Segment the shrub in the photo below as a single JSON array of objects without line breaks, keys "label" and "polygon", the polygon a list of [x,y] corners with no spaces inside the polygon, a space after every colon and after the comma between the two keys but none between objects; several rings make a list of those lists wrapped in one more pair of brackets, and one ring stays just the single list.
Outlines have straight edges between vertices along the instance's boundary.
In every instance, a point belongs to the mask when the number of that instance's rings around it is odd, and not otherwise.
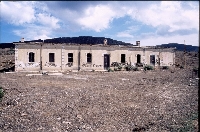
[{"label": "shrub", "polygon": [[130,65],[126,65],[125,67],[126,71],[138,71],[138,68],[129,64]]},{"label": "shrub", "polygon": [[139,67],[143,67],[143,64],[141,63],[136,63],[136,66]]},{"label": "shrub", "polygon": [[193,70],[193,72],[198,72],[198,69],[200,68],[194,67]]},{"label": "shrub", "polygon": [[163,66],[162,69],[169,69],[169,67],[167,66]]},{"label": "shrub", "polygon": [[182,66],[180,66],[180,69],[184,69],[184,67]]},{"label": "shrub", "polygon": [[121,64],[120,66],[119,64],[118,69],[121,70],[122,68]]},{"label": "shrub", "polygon": [[154,67],[151,65],[148,65],[144,66],[144,68],[145,72],[147,70],[154,70]]},{"label": "shrub", "polygon": [[4,91],[2,87],[0,87],[0,102],[1,100],[2,99],[4,95]]},{"label": "shrub", "polygon": [[114,68],[114,71],[118,71],[118,68]]},{"label": "shrub", "polygon": [[174,130],[177,131],[182,132],[195,131],[195,127],[196,127],[193,123],[193,121],[196,121],[194,120],[198,121],[198,113],[192,113],[188,115],[190,116],[186,119],[184,121],[182,124],[182,126]]},{"label": "shrub", "polygon": [[112,72],[114,71],[110,68],[108,68],[108,72]]}]

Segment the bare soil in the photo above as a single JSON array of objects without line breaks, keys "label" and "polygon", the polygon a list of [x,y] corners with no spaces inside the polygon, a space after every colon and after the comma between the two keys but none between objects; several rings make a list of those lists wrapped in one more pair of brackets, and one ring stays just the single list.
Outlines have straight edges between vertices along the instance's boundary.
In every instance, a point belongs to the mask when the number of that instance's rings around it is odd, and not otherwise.
[{"label": "bare soil", "polygon": [[144,72],[140,71],[129,72],[125,71],[113,72],[71,72],[60,75],[39,75],[27,76],[29,73],[0,73],[0,85],[5,91],[5,95],[0,104],[0,131],[5,132],[9,132],[14,131],[18,132],[22,131],[31,132],[35,131],[46,132],[74,132],[81,131],[85,132],[96,131],[125,131],[129,132],[142,131],[160,132],[183,131],[198,131],[198,81],[197,76],[192,76],[191,71],[183,69],[177,69],[171,73],[171,70],[157,70]]}]

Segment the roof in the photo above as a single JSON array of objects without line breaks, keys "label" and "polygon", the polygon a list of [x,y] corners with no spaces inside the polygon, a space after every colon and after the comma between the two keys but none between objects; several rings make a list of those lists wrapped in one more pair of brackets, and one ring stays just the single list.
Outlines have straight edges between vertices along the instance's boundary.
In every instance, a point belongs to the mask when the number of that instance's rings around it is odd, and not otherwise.
[{"label": "roof", "polygon": [[[78,37],[62,37],[50,39],[45,39],[44,41],[42,40],[38,40],[24,41],[24,43],[37,42],[52,43],[57,44],[55,43],[61,44],[59,43],[64,43],[79,44],[84,44],[93,45],[100,44],[104,44],[104,42],[105,38],[107,41],[107,45],[119,45],[130,46],[134,46],[134,45],[130,43],[126,43],[122,41],[120,41],[114,40],[110,38],[100,37],[84,36],[80,36]],[[16,43],[21,43],[19,42],[13,42]]]}]

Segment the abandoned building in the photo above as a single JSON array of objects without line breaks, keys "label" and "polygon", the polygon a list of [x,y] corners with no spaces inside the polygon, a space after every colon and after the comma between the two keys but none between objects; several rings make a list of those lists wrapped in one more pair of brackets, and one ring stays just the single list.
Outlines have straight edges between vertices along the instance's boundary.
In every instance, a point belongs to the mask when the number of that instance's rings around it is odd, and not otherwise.
[{"label": "abandoned building", "polygon": [[158,66],[172,66],[175,62],[175,52],[173,48],[167,48],[145,47],[140,47],[140,41],[136,41],[136,45],[119,41],[113,40],[109,38],[99,37],[82,36],[78,37],[67,37],[50,39],[35,41],[26,41],[22,40],[18,42],[14,42],[15,46],[15,71],[19,72],[22,71],[33,71],[37,72],[44,71],[52,72],[75,71],[93,71],[91,70],[100,71],[104,71],[111,67],[111,64],[115,62],[129,64],[134,65],[138,64]]}]

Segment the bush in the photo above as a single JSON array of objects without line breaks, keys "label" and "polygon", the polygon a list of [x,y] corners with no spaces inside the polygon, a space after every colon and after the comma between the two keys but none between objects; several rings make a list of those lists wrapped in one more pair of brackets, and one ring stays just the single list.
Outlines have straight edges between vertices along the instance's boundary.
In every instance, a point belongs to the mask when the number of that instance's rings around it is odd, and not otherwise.
[{"label": "bush", "polygon": [[122,68],[121,64],[120,66],[119,64],[118,69],[121,70]]},{"label": "bush", "polygon": [[4,95],[4,91],[2,87],[0,87],[0,102],[1,100],[2,99]]},{"label": "bush", "polygon": [[193,68],[193,72],[198,72],[199,68],[195,67]]},{"label": "bush", "polygon": [[169,69],[169,67],[167,66],[163,66],[162,69]]},{"label": "bush", "polygon": [[141,63],[136,63],[136,66],[139,67],[143,67],[143,64]]},{"label": "bush", "polygon": [[154,67],[150,65],[147,65],[145,66],[144,67],[145,72],[147,70],[154,70]]},{"label": "bush", "polygon": [[180,66],[180,69],[184,69],[184,67],[182,66]]},{"label": "bush", "polygon": [[112,72],[114,71],[110,68],[108,68],[108,72]]},{"label": "bush", "polygon": [[138,71],[138,68],[133,66],[129,64],[130,65],[126,65],[125,67],[126,71]]},{"label": "bush", "polygon": [[114,67],[114,71],[121,71],[122,70],[122,66],[120,65],[116,67]]},{"label": "bush", "polygon": [[118,68],[114,68],[114,71],[119,71],[119,69]]}]

